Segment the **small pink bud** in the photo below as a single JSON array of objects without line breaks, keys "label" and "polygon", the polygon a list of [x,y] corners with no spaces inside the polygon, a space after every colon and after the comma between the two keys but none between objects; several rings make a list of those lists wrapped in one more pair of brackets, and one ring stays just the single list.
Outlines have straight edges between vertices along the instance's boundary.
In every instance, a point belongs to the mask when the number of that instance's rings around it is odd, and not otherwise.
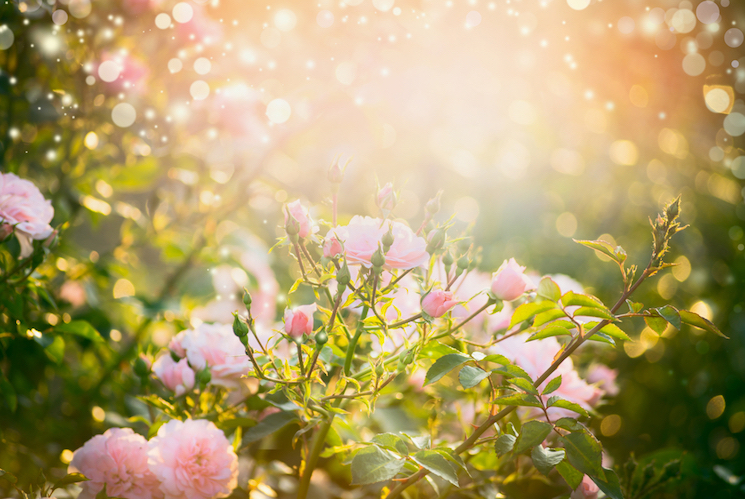
[{"label": "small pink bud", "polygon": [[301,238],[305,238],[314,232],[314,223],[307,209],[301,204],[299,200],[293,202],[286,205],[285,214],[285,224],[288,234],[297,230],[296,234]]},{"label": "small pink bud", "polygon": [[331,234],[324,240],[323,251],[323,256],[327,258],[332,259],[337,257],[343,253],[343,248],[342,244],[335,235]]},{"label": "small pink bud", "polygon": [[492,293],[499,299],[505,301],[512,301],[518,298],[528,290],[536,288],[533,282],[524,274],[525,268],[517,263],[513,257],[509,261],[505,260],[492,278],[491,289]]},{"label": "small pink bud", "polygon": [[453,293],[449,291],[439,290],[434,290],[423,297],[421,304],[422,310],[431,317],[437,318],[442,316],[453,308],[458,302],[454,297]]},{"label": "small pink bud", "polygon": [[310,334],[313,330],[313,315],[317,308],[315,303],[310,305],[300,306],[292,309],[286,308],[284,314],[284,323],[285,332],[290,336],[297,338]]},{"label": "small pink bud", "polygon": [[377,206],[382,210],[390,211],[394,209],[398,201],[398,197],[396,193],[393,189],[392,183],[388,182],[381,188],[380,188],[377,194]]}]

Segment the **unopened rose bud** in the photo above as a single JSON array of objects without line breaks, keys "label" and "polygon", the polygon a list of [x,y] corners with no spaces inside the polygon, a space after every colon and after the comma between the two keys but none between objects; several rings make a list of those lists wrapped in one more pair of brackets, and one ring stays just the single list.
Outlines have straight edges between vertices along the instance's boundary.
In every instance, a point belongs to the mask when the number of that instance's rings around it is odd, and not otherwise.
[{"label": "unopened rose bud", "polygon": [[309,305],[301,306],[292,309],[287,308],[284,313],[284,328],[286,333],[293,338],[300,338],[304,335],[309,335],[313,330],[314,321],[313,316],[317,307],[315,303]]},{"label": "unopened rose bud", "polygon": [[301,204],[299,200],[290,203],[285,206],[285,230],[290,237],[296,235],[302,238],[306,238],[314,232],[314,223],[307,209]]},{"label": "unopened rose bud", "polygon": [[431,317],[436,318],[440,317],[452,309],[458,302],[451,291],[437,290],[433,290],[424,296],[421,301],[421,305],[422,311]]},{"label": "unopened rose bud", "polygon": [[491,290],[495,297],[504,301],[512,301],[520,297],[526,291],[536,287],[524,273],[526,267],[520,266],[512,257],[509,261],[505,260],[498,270],[492,277]]},{"label": "unopened rose bud", "polygon": [[427,215],[431,217],[433,215],[439,212],[441,205],[441,198],[443,191],[438,191],[435,197],[431,198],[425,205],[425,211]]},{"label": "unopened rose bud", "polygon": [[335,234],[331,233],[332,234],[327,235],[324,241],[323,250],[323,256],[327,258],[332,259],[339,257],[343,252],[343,245],[338,239]]},{"label": "unopened rose bud", "polygon": [[389,224],[387,232],[382,236],[381,240],[383,247],[383,252],[386,253],[388,252],[393,244],[394,240],[394,236],[392,230],[392,226],[393,225]]},{"label": "unopened rose bud", "polygon": [[458,249],[462,252],[467,252],[470,248],[472,243],[472,239],[469,237],[465,237],[458,241],[457,246],[458,244]]},{"label": "unopened rose bud", "polygon": [[147,377],[150,373],[152,364],[150,360],[141,353],[134,362],[133,369],[136,375],[143,378]]},{"label": "unopened rose bud", "polygon": [[351,274],[347,265],[345,261],[341,268],[337,271],[336,278],[337,282],[340,286],[345,287],[351,282]]},{"label": "unopened rose bud", "polygon": [[680,210],[680,198],[678,197],[669,205],[666,211],[667,218],[671,221],[675,219],[678,215]]},{"label": "unopened rose bud", "polygon": [[392,211],[395,207],[398,201],[398,197],[397,193],[393,189],[391,182],[385,184],[382,188],[380,188],[377,194],[377,206],[382,210],[388,212]]},{"label": "unopened rose bud", "polygon": [[371,262],[375,271],[379,273],[382,269],[386,262],[385,258],[385,254],[383,252],[381,247],[379,246],[377,250],[373,254],[371,258]]},{"label": "unopened rose bud", "polygon": [[470,264],[470,260],[467,255],[462,255],[457,261],[457,266],[460,271],[465,271],[463,270],[469,269],[468,268]]},{"label": "unopened rose bud", "polygon": [[209,366],[205,366],[205,368],[201,370],[197,373],[197,382],[203,387],[210,383],[212,376],[210,371]]},{"label": "unopened rose bud", "polygon": [[252,302],[252,298],[249,292],[244,288],[243,301],[244,304],[246,308],[250,310],[250,309]]},{"label": "unopened rose bud", "polygon": [[453,264],[454,262],[454,258],[452,254],[448,251],[446,251],[442,257],[442,261],[445,267],[447,272],[449,272],[450,268]]},{"label": "unopened rose bud", "polygon": [[328,179],[331,183],[335,184],[339,184],[343,181],[346,164],[343,168],[339,163],[340,156],[335,158],[328,171]]},{"label": "unopened rose bud", "polygon": [[324,330],[320,330],[315,336],[315,340],[316,342],[319,346],[323,345],[328,342],[328,335]]},{"label": "unopened rose bud", "polygon": [[238,314],[234,312],[233,330],[235,335],[240,338],[247,336],[249,331],[247,324],[240,318]]},{"label": "unopened rose bud", "polygon": [[429,233],[427,237],[428,243],[426,249],[428,253],[432,254],[443,247],[446,239],[445,231],[441,229],[435,229]]}]

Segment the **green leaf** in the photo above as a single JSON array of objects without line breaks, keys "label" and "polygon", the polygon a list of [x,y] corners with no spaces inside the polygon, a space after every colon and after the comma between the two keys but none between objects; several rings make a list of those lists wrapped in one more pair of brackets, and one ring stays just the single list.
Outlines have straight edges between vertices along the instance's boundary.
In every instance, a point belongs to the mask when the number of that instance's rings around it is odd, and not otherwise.
[{"label": "green leaf", "polygon": [[634,302],[630,300],[627,299],[626,302],[629,308],[630,312],[634,313],[638,313],[640,311],[645,307],[642,303]]},{"label": "green leaf", "polygon": [[552,397],[547,404],[548,407],[557,407],[567,409],[582,415],[589,418],[589,414],[586,409],[585,409],[578,404],[556,397]]},{"label": "green leaf", "polygon": [[545,338],[554,336],[571,335],[571,332],[567,329],[563,327],[555,326],[550,326],[533,334],[525,341],[527,342],[544,339]]},{"label": "green leaf", "polygon": [[537,303],[533,302],[528,303],[524,303],[516,308],[516,309],[512,316],[508,330],[518,324],[533,317],[539,313],[548,311],[556,307],[555,303],[547,301]]},{"label": "green leaf", "polygon": [[659,316],[655,315],[653,316],[644,316],[644,319],[647,326],[659,335],[663,334],[667,326],[667,321]]},{"label": "green leaf", "polygon": [[408,455],[408,447],[403,438],[392,433],[382,433],[374,436],[371,441],[376,444],[389,450],[394,451],[404,456]]},{"label": "green leaf", "polygon": [[65,476],[56,482],[55,482],[51,489],[53,490],[66,487],[69,485],[90,480],[81,473],[70,473]]},{"label": "green leaf", "polygon": [[475,359],[480,362],[491,362],[503,365],[509,365],[510,361],[504,356],[499,354],[491,354],[479,359],[474,356]]},{"label": "green leaf", "polygon": [[469,366],[465,366],[460,370],[459,377],[460,384],[466,389],[472,388],[488,377],[491,373],[476,367]]},{"label": "green leaf", "polygon": [[551,393],[555,391],[560,387],[562,380],[562,376],[560,375],[555,378],[554,378],[550,381],[548,383],[542,392],[543,396]]},{"label": "green leaf", "polygon": [[549,472],[565,458],[565,451],[562,449],[551,449],[545,448],[541,445],[536,445],[531,452],[531,458],[536,469],[544,475],[548,476]]},{"label": "green leaf", "polygon": [[161,426],[163,426],[166,422],[166,420],[160,419],[153,423],[150,427],[148,431],[147,438],[149,439],[156,435]]},{"label": "green leaf", "polygon": [[664,306],[656,309],[659,314],[663,318],[677,329],[680,330],[681,326],[681,319],[680,315],[677,310],[673,307],[669,305]]},{"label": "green leaf", "polygon": [[532,382],[520,377],[510,379],[510,383],[511,383],[525,391],[538,396],[538,392]]},{"label": "green leaf", "polygon": [[291,423],[298,420],[298,416],[293,412],[280,411],[276,413],[270,414],[260,421],[257,425],[252,427],[247,430],[243,438],[243,445],[257,441],[273,433]]},{"label": "green leaf", "polygon": [[543,277],[540,282],[537,289],[537,295],[550,301],[555,302],[559,301],[561,297],[561,292],[559,286],[549,277]]},{"label": "green leaf", "polygon": [[625,341],[631,341],[631,338],[622,330],[614,324],[609,324],[605,326],[599,330],[604,333],[613,338]]},{"label": "green leaf", "polygon": [[598,240],[575,240],[574,241],[585,246],[593,249],[605,255],[618,263],[622,263],[626,258],[625,252],[621,248],[621,251],[616,251],[621,247],[614,247],[606,241]]},{"label": "green leaf", "polygon": [[436,360],[426,373],[424,386],[436,382],[446,375],[452,370],[458,366],[470,360],[470,358],[460,354],[448,354]]},{"label": "green leaf", "polygon": [[563,417],[554,422],[555,426],[571,431],[581,431],[585,429],[585,427],[575,419],[567,417]]},{"label": "green leaf", "polygon": [[528,422],[523,425],[514,448],[514,453],[519,454],[533,447],[542,443],[550,433],[552,429],[552,424],[540,421],[534,420]]},{"label": "green leaf", "polygon": [[557,308],[557,309],[550,310],[537,314],[534,319],[533,324],[534,327],[537,327],[560,318],[566,317],[566,313],[562,310]]},{"label": "green leaf", "polygon": [[13,386],[7,378],[3,374],[0,370],[0,389],[11,412],[15,412],[17,408],[17,395],[15,390]]},{"label": "green leaf", "polygon": [[518,377],[526,379],[532,382],[532,380],[528,374],[524,370],[518,366],[514,365],[506,365],[504,366],[493,370],[492,372],[504,375],[510,377]]},{"label": "green leaf", "polygon": [[622,489],[621,489],[618,477],[614,471],[609,469],[604,468],[605,480],[603,480],[597,477],[591,476],[590,477],[593,481],[606,495],[608,497],[612,499],[624,499]]},{"label": "green leaf", "polygon": [[64,358],[65,348],[65,343],[61,336],[54,336],[53,341],[44,349],[47,356],[53,361],[58,364],[62,362]]},{"label": "green leaf", "polygon": [[460,456],[450,449],[446,448],[438,448],[433,450],[441,455],[450,461],[451,463],[456,465],[462,469],[469,477],[471,476],[469,471],[464,460]]},{"label": "green leaf", "polygon": [[1,478],[7,481],[12,484],[13,484],[17,483],[17,477],[11,473],[8,472],[2,469],[0,469],[0,478]]},{"label": "green leaf", "polygon": [[561,299],[562,304],[566,307],[571,306],[582,306],[586,307],[606,309],[605,305],[599,299],[594,296],[576,293],[572,291],[569,291],[563,295]]},{"label": "green leaf", "polygon": [[590,341],[593,341],[605,343],[615,346],[615,341],[609,336],[604,333],[600,332],[598,332],[586,338]]},{"label": "green leaf", "polygon": [[535,396],[528,394],[522,393],[520,394],[515,394],[499,397],[492,402],[499,405],[508,406],[541,407],[541,404]]},{"label": "green leaf", "polygon": [[456,486],[459,486],[457,471],[449,461],[437,452],[430,450],[424,450],[418,452],[411,457],[416,463],[425,468],[434,474],[446,480]]},{"label": "green leaf", "polygon": [[365,485],[389,480],[394,477],[403,467],[405,463],[405,459],[398,459],[394,457],[388,452],[382,450],[376,446],[371,446],[362,449],[356,453],[351,464],[352,480],[351,485]]},{"label": "green leaf", "polygon": [[680,310],[679,313],[682,322],[689,325],[714,333],[726,339],[730,339],[725,335],[711,322],[707,319],[695,313],[685,310]]},{"label": "green leaf", "polygon": [[76,320],[68,323],[62,323],[54,329],[58,332],[76,335],[94,342],[102,342],[103,340],[100,334],[89,322],[82,320]]},{"label": "green leaf", "polygon": [[602,447],[595,437],[585,430],[580,432],[573,432],[563,436],[559,437],[559,441],[563,443],[568,460],[576,469],[585,474],[603,479],[604,481],[605,477],[602,466]]},{"label": "green leaf", "polygon": [[422,435],[418,436],[412,436],[406,433],[402,432],[402,434],[409,438],[414,445],[419,449],[428,449],[431,445],[431,438],[429,434]]},{"label": "green leaf", "polygon": [[565,457],[565,459],[556,465],[556,469],[566,482],[569,485],[570,489],[575,490],[581,484],[584,474],[572,466]]},{"label": "green leaf", "polygon": [[496,439],[495,445],[495,449],[499,457],[511,451],[513,448],[517,438],[516,436],[508,434],[503,434]]},{"label": "green leaf", "polygon": [[616,320],[614,316],[610,311],[598,308],[590,307],[580,307],[573,312],[573,317],[583,317],[587,316],[592,317],[596,317],[612,321]]}]

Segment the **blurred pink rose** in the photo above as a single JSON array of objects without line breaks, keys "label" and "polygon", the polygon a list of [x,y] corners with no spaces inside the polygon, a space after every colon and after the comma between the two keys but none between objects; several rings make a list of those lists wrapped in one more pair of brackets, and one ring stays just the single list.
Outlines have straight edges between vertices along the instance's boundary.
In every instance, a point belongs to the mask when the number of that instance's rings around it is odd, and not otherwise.
[{"label": "blurred pink rose", "polygon": [[83,474],[90,480],[79,484],[83,488],[78,499],[94,499],[105,485],[108,496],[129,499],[155,499],[162,498],[163,494],[159,489],[159,482],[148,466],[148,443],[146,439],[129,428],[111,428],[102,435],[96,435],[75,451],[68,469],[69,473],[78,472]]},{"label": "blurred pink rose", "polygon": [[386,211],[390,211],[394,209],[397,203],[397,196],[395,192],[391,183],[389,182],[379,189],[377,195],[377,206],[382,210]]},{"label": "blurred pink rose", "polygon": [[250,370],[251,365],[241,342],[233,332],[231,324],[210,324],[204,323],[191,330],[187,330],[182,343],[189,363],[195,371],[199,371],[208,366],[211,374],[211,384],[231,389],[236,388],[241,384],[241,378]]},{"label": "blurred pink rose", "polygon": [[183,345],[183,343],[187,333],[186,329],[185,331],[180,332],[171,339],[168,345],[168,349],[179,357],[182,358],[186,357],[186,351]]},{"label": "blurred pink rose", "polygon": [[325,238],[323,248],[323,256],[327,258],[335,258],[343,253],[343,247],[341,243],[338,239],[334,234],[331,234]]},{"label": "blurred pink rose", "polygon": [[313,316],[317,308],[316,303],[308,305],[300,306],[291,309],[287,308],[284,313],[284,328],[287,334],[293,337],[300,337],[311,334],[313,330],[313,325],[314,321]]},{"label": "blurred pink rose", "polygon": [[422,299],[421,304],[422,310],[430,316],[435,318],[440,317],[453,308],[458,302],[454,297],[452,292],[437,289],[431,291]]},{"label": "blurred pink rose", "polygon": [[170,390],[174,391],[176,397],[180,396],[193,389],[195,382],[195,374],[189,365],[187,359],[184,358],[177,362],[172,359],[170,353],[166,352],[157,359],[152,365],[152,369],[157,378],[162,382],[164,386]]},{"label": "blurred pink rose", "polygon": [[20,244],[22,259],[30,256],[33,252],[32,240],[44,240],[52,234],[53,229],[50,225],[54,212],[51,202],[45,199],[37,187],[30,181],[23,179],[12,173],[0,174],[0,223],[7,232],[9,226],[14,227],[16,236]]},{"label": "blurred pink rose", "polygon": [[492,277],[491,290],[494,295],[501,300],[506,301],[512,301],[520,297],[525,291],[536,288],[533,282],[524,274],[525,268],[517,263],[513,257],[509,260],[505,260],[498,270]]},{"label": "blurred pink rose", "polygon": [[237,485],[238,467],[238,459],[231,445],[223,433],[210,420],[189,420],[184,421],[172,420],[160,427],[157,434],[149,441],[148,464],[150,469],[161,482],[160,488],[165,494],[165,499],[209,499],[227,497]]},{"label": "blurred pink rose", "polygon": [[588,382],[596,384],[601,389],[608,395],[612,397],[617,395],[619,392],[619,388],[615,381],[618,374],[618,371],[603,364],[596,363],[591,365],[586,376]]},{"label": "blurred pink rose", "polygon": [[86,294],[85,289],[81,283],[77,281],[68,280],[61,286],[59,294],[60,298],[68,302],[74,307],[79,307],[86,303]]},{"label": "blurred pink rose", "polygon": [[287,204],[284,212],[285,220],[285,225],[287,225],[289,218],[287,212],[296,220],[299,226],[299,231],[298,236],[301,238],[305,238],[317,231],[317,229],[306,207],[303,206],[299,200]]},{"label": "blurred pink rose", "polygon": [[385,256],[385,266],[386,270],[397,269],[406,270],[421,266],[428,261],[429,255],[426,251],[426,242],[422,237],[416,236],[408,226],[400,222],[368,217],[354,216],[347,226],[340,226],[331,230],[326,237],[336,236],[344,245],[345,253],[348,264],[361,264],[368,268],[372,266],[371,261],[372,255],[377,249],[383,235],[387,232],[390,224],[394,237],[394,242]]},{"label": "blurred pink rose", "polygon": [[577,489],[572,493],[570,499],[597,499],[599,491],[598,487],[592,480],[589,476],[585,475],[581,483]]}]

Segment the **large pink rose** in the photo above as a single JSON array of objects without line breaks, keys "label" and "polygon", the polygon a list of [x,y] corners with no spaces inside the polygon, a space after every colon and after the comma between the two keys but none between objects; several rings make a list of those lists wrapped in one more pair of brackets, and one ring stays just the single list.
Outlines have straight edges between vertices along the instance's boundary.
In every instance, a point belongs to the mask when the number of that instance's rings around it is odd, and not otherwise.
[{"label": "large pink rose", "polygon": [[251,369],[251,364],[245,353],[245,349],[238,338],[233,332],[231,324],[210,324],[204,323],[192,330],[187,330],[181,343],[189,363],[197,372],[209,366],[211,377],[211,383],[226,388],[237,388],[243,375]]},{"label": "large pink rose", "polygon": [[212,422],[205,420],[172,420],[160,427],[156,436],[149,441],[148,464],[151,471],[161,482],[160,488],[165,494],[165,499],[209,499],[227,497],[237,485],[238,469],[238,459],[231,445],[223,433]]},{"label": "large pink rose", "polygon": [[177,362],[172,359],[171,354],[167,352],[162,355],[153,363],[152,370],[156,376],[163,384],[168,389],[174,391],[176,396],[180,396],[189,391],[194,387],[195,381],[195,373],[188,364],[187,359],[184,358]]},{"label": "large pink rose", "polygon": [[371,260],[373,253],[377,250],[383,236],[391,225],[394,238],[394,242],[385,256],[385,266],[386,270],[397,269],[407,270],[424,265],[429,260],[429,255],[426,250],[426,242],[423,238],[418,236],[407,226],[400,222],[368,217],[354,216],[348,225],[337,227],[328,232],[327,238],[336,237],[344,244],[345,253],[348,264],[361,264],[368,268],[372,266]]},{"label": "large pink rose", "polygon": [[505,260],[498,270],[492,277],[491,290],[494,295],[501,300],[506,301],[512,301],[520,297],[525,291],[536,288],[534,284],[524,273],[525,268],[517,263],[513,257],[509,260]]},{"label": "large pink rose", "polygon": [[111,428],[102,435],[96,435],[75,451],[67,472],[78,472],[83,474],[90,480],[80,483],[82,491],[78,499],[94,499],[106,484],[107,496],[129,499],[155,499],[163,497],[158,480],[148,467],[148,443],[145,438],[128,428]]},{"label": "large pink rose", "polygon": [[37,187],[30,181],[23,179],[12,173],[0,174],[0,226],[7,227],[14,227],[16,236],[21,246],[21,257],[25,258],[31,255],[33,251],[31,240],[42,240],[48,238],[54,230],[50,225],[54,212],[51,202],[45,199]]}]

